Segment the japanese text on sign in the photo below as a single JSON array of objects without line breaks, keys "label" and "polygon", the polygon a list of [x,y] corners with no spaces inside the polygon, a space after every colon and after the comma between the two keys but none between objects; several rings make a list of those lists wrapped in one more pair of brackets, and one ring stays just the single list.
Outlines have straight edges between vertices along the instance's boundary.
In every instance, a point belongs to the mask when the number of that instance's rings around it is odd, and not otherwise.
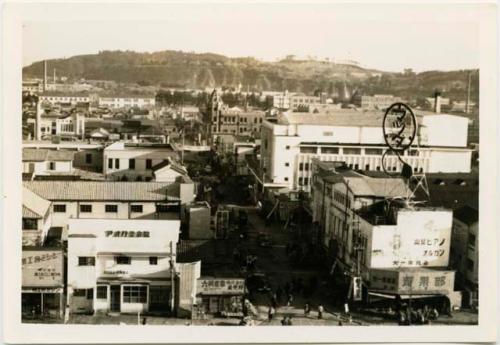
[{"label": "japanese text on sign", "polygon": [[244,293],[244,288],[245,284],[243,279],[199,279],[199,292],[202,293],[227,294]]},{"label": "japanese text on sign", "polygon": [[105,232],[105,236],[108,237],[118,237],[137,238],[149,238],[150,236],[150,232],[148,231],[113,231],[109,230]]}]

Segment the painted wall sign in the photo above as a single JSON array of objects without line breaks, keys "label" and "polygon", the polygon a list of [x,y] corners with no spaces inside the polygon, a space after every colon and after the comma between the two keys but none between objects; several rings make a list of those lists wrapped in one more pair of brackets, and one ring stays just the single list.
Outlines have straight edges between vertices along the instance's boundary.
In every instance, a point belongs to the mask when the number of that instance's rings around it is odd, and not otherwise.
[{"label": "painted wall sign", "polygon": [[376,268],[421,267],[448,267],[451,235],[452,217],[451,211],[419,211],[417,212],[399,212],[396,226],[382,226],[374,228],[371,255],[371,267]]},{"label": "painted wall sign", "polygon": [[222,278],[218,279],[210,278],[199,278],[198,281],[198,293],[205,294],[216,294],[214,295],[223,294],[243,294],[245,290],[245,284],[244,279],[226,279]]},{"label": "painted wall sign", "polygon": [[114,237],[139,238],[149,238],[150,236],[150,232],[148,231],[131,231],[109,230],[105,232],[105,236],[108,237]]},{"label": "painted wall sign", "polygon": [[24,250],[22,253],[22,285],[28,287],[57,287],[63,285],[63,254],[61,250],[45,251],[36,251]]}]

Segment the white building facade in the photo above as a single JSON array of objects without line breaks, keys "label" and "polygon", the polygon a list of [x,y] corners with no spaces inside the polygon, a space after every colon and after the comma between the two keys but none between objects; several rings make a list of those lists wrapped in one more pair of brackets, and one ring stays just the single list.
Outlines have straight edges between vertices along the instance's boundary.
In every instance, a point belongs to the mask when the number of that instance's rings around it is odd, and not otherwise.
[{"label": "white building facade", "polygon": [[[285,113],[278,116],[277,120],[265,120],[262,127],[261,162],[261,171],[253,174],[268,187],[282,187],[309,192],[312,174],[311,162],[314,157],[324,161],[343,161],[353,170],[382,171],[382,156],[387,149],[384,139],[382,125],[383,113],[373,113],[350,111],[341,111],[337,113],[321,114]],[[434,115],[418,116],[419,125],[418,132],[419,149],[415,146],[405,152],[402,158],[412,167],[414,172],[424,173],[431,172],[470,172],[472,151],[467,146],[467,135],[468,119],[458,116],[438,114]],[[401,171],[402,164],[396,155],[386,156],[385,167],[391,171]]]},{"label": "white building facade", "polygon": [[155,96],[139,96],[135,95],[123,96],[103,96],[105,95],[99,97],[99,107],[106,107],[116,109],[125,109],[134,107],[143,108],[154,108],[155,104]]},{"label": "white building facade", "polygon": [[68,302],[71,312],[116,313],[145,313],[149,312],[170,313],[174,308],[176,248],[176,244],[179,240],[180,220],[119,220],[97,219],[71,219],[69,223],[68,250]]}]

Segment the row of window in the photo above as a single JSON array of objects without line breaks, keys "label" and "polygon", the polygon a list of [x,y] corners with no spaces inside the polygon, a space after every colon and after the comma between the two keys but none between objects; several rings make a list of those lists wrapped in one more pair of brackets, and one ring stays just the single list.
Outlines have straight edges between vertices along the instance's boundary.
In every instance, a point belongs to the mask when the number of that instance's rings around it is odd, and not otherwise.
[{"label": "row of window", "polygon": [[[156,213],[178,212],[180,207],[176,204],[156,204],[155,207]],[[53,213],[66,213],[67,209],[65,204],[53,204]],[[93,205],[89,204],[81,204],[79,208],[80,213],[93,213]],[[105,204],[105,213],[118,213],[118,205],[114,204]],[[143,205],[130,205],[130,213],[143,213]]]},{"label": "row of window", "polygon": [[[383,149],[375,148],[364,148],[364,155],[370,155],[381,156],[383,153]],[[343,147],[343,155],[361,155],[361,148],[355,148]],[[339,154],[339,147],[321,147],[321,154]],[[300,153],[307,154],[317,154],[318,150],[318,147],[300,147]],[[410,150],[406,152],[408,156],[418,156],[419,152],[416,150]],[[387,155],[394,155],[391,150]],[[290,146],[286,146],[286,150],[290,148]]]},{"label": "row of window", "polygon": [[[131,286],[125,285],[121,288],[123,288],[123,303],[147,303],[147,286],[143,285],[137,285]],[[94,289],[90,288],[91,289],[73,289],[73,297],[86,297],[86,299],[93,299]],[[96,299],[108,299],[108,287],[103,285],[96,287]]]},{"label": "row of window", "polygon": [[[120,159],[116,158],[115,159],[109,158],[108,161],[108,168],[111,169],[120,169]],[[127,160],[129,161],[128,169],[133,170],[135,170],[136,164],[136,163],[135,159],[131,159]],[[152,159],[146,159],[146,169],[152,169]],[[114,162],[114,167],[113,165]]]},{"label": "row of window", "polygon": [[[95,266],[95,257],[84,256],[80,256],[79,258],[78,256],[78,266]],[[129,256],[125,256],[121,255],[119,256],[115,256],[114,258],[115,264],[126,265],[130,265],[133,259]],[[158,257],[154,256],[150,256],[149,259],[149,264],[152,265],[158,265]]]}]

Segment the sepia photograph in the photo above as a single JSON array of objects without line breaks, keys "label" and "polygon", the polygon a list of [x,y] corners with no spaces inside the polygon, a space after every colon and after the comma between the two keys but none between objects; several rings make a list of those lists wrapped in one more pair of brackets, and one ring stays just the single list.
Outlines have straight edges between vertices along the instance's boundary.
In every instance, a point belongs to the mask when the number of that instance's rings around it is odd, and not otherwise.
[{"label": "sepia photograph", "polygon": [[[268,327],[286,335],[290,326],[316,326],[307,333],[383,328],[386,341],[399,326],[411,326],[411,332],[432,332],[436,328],[451,335],[454,328],[480,326],[480,311],[496,299],[484,300],[478,291],[496,287],[495,271],[490,281],[483,284],[483,255],[491,255],[492,268],[496,268],[495,212],[496,184],[482,190],[486,180],[496,182],[497,155],[495,134],[498,123],[495,87],[485,92],[483,74],[496,69],[494,40],[486,38],[485,25],[495,28],[495,7],[484,4],[366,4],[362,6],[338,3],[208,3],[153,3],[143,9],[135,4],[26,4],[16,9],[26,18],[17,22],[19,76],[8,81],[17,103],[11,124],[3,111],[4,132],[17,141],[4,141],[4,167],[16,165],[17,172],[3,178],[4,187],[18,190],[16,198],[6,199],[5,218],[17,218],[8,232],[19,246],[8,260],[21,263],[10,268],[21,280],[14,289],[18,311],[12,322],[34,329],[38,327],[117,326],[147,333],[151,326],[175,327],[179,334],[189,333],[185,327],[210,326],[223,334],[229,325],[257,334]],[[36,12],[55,9],[46,19]],[[497,313],[483,316],[495,323]],[[483,337],[495,335],[492,327]],[[248,342],[243,336],[234,342]]]}]

